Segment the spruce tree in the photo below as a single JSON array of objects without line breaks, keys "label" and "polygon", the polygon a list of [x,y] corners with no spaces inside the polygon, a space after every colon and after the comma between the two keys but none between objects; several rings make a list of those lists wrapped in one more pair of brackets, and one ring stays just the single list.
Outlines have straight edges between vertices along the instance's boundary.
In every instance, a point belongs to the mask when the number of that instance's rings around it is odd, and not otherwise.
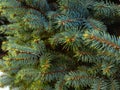
[{"label": "spruce tree", "polygon": [[120,22],[120,6],[116,4],[111,1],[99,0],[0,0],[0,13],[1,17],[4,17],[10,22],[6,25],[0,25],[0,32],[5,34],[7,40],[2,43],[2,49],[7,52],[5,56],[0,60],[0,70],[5,73],[0,78],[0,85],[1,87],[9,85],[11,90],[120,90],[120,71],[119,73],[120,65],[119,67],[120,61],[120,40],[119,36],[108,34],[108,26],[112,25],[117,22]]}]

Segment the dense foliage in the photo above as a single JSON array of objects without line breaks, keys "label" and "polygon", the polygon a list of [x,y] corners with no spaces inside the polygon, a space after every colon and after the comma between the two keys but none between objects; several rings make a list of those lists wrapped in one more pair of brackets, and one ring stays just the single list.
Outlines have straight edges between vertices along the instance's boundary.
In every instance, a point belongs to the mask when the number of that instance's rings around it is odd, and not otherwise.
[{"label": "dense foliage", "polygon": [[119,73],[120,65],[120,38],[118,36],[110,35],[108,32],[108,26],[120,21],[120,7],[112,2],[103,0],[0,0],[0,13],[1,17],[5,17],[9,23],[0,26],[0,33],[7,35],[6,38],[7,40],[2,43],[2,49],[8,53],[0,60],[0,69],[4,74],[0,79],[0,87],[9,85],[12,90],[120,90],[120,71]]}]

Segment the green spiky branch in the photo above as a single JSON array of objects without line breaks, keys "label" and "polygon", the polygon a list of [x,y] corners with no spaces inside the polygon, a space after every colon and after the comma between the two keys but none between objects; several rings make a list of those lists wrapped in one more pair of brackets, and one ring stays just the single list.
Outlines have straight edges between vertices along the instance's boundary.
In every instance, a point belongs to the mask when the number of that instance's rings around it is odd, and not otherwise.
[{"label": "green spiky branch", "polygon": [[[0,32],[6,34],[7,40],[2,43],[2,49],[8,53],[0,60],[0,70],[5,73],[0,79],[0,86],[5,86],[9,85],[11,89],[26,90],[119,90],[120,88],[119,64],[120,64],[119,60],[120,58],[119,54],[120,52],[120,41],[119,37],[111,35],[107,32],[108,28],[106,23],[110,24],[116,22],[117,18],[120,18],[119,6],[113,3],[108,1],[88,0],[58,0],[52,4],[47,2],[50,2],[46,0],[0,0],[0,10],[1,16],[4,16],[9,22],[9,24],[0,26]],[[51,9],[51,4],[53,6]]]}]

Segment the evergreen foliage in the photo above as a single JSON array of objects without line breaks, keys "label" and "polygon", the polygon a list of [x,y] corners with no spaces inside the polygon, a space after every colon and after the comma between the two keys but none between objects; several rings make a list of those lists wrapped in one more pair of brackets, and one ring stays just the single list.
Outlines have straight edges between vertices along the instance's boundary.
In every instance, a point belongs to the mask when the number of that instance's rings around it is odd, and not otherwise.
[{"label": "evergreen foliage", "polygon": [[110,35],[107,30],[107,25],[110,25],[120,20],[120,7],[112,2],[108,1],[88,0],[53,0],[51,3],[50,0],[0,0],[0,13],[1,17],[6,17],[10,24],[5,24],[0,26],[0,32],[6,35],[7,40],[2,43],[2,49],[8,53],[0,60],[0,69],[4,74],[0,79],[0,85],[1,87],[9,85],[11,90],[120,90],[120,72],[119,74],[120,65],[119,67],[120,61],[120,39],[118,36]]}]

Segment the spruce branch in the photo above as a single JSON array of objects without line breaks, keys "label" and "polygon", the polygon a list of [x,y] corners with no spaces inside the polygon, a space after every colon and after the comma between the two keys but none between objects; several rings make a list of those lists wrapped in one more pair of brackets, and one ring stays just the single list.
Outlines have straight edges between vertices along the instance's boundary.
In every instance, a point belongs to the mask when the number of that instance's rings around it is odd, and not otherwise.
[{"label": "spruce branch", "polygon": [[[94,40],[100,43],[105,44],[108,46],[109,46],[115,49],[115,50],[119,50],[120,48],[120,46],[115,43],[105,39],[106,38],[100,38],[99,36],[95,35],[94,34],[96,33],[90,34],[91,33],[86,33],[82,35],[84,36],[82,37],[90,39],[91,41]],[[108,34],[108,38],[111,39],[112,37],[111,38]],[[100,35],[101,34],[97,32],[96,34]],[[105,34],[105,33],[104,32],[104,34]],[[107,35],[106,34],[106,36],[107,36]],[[115,40],[115,39],[114,38],[114,40]]]}]

